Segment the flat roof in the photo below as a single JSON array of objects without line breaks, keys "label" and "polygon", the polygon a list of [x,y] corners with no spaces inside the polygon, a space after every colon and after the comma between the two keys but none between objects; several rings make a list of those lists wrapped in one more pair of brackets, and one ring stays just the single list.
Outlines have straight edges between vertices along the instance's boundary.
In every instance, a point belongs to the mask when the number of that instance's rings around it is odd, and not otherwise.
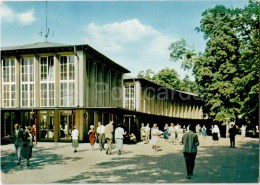
[{"label": "flat roof", "polygon": [[43,53],[56,52],[75,52],[75,50],[84,50],[88,53],[101,60],[109,65],[110,65],[116,69],[125,73],[130,73],[130,71],[116,63],[115,62],[99,52],[87,44],[79,45],[70,45],[57,43],[47,42],[39,42],[35,43],[29,44],[15,46],[5,47],[1,47],[1,55],[4,56],[20,55],[25,54]]}]

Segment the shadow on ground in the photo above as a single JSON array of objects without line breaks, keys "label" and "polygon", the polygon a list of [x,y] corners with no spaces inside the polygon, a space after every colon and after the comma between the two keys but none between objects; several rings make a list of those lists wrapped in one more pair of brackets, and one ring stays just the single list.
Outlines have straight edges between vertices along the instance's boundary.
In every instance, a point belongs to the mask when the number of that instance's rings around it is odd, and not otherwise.
[{"label": "shadow on ground", "polygon": [[[68,163],[70,161],[76,161],[81,159],[83,158],[77,157],[63,157],[62,155],[54,154],[51,149],[41,148],[37,148],[37,150],[32,149],[34,150],[33,151],[32,155],[38,157],[33,157],[30,161],[30,170],[38,169],[42,169],[46,166],[55,165],[64,165]],[[23,158],[21,165],[17,168],[16,164],[15,155],[13,151],[2,151],[1,154],[1,169],[2,173],[7,173],[11,171],[15,172],[16,171],[21,171],[26,167],[25,165],[25,161]]]},{"label": "shadow on ground", "polygon": [[69,178],[55,182],[56,183],[71,183],[75,184],[78,183],[82,184],[89,183],[254,183],[258,182],[259,168],[259,145],[256,140],[240,146],[236,148],[230,148],[226,146],[220,146],[216,145],[212,146],[205,146],[199,147],[199,151],[197,156],[194,174],[191,180],[186,179],[186,172],[184,159],[181,152],[176,152],[161,156],[159,155],[138,155],[131,157],[117,156],[113,157],[110,161],[98,163],[95,165],[86,167],[85,172]]}]

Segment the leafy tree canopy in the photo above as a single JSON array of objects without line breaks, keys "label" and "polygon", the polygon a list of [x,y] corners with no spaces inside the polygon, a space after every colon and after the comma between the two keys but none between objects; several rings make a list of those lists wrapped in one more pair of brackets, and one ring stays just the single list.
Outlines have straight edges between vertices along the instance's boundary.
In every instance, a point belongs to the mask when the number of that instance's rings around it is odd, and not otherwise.
[{"label": "leafy tree canopy", "polygon": [[204,113],[218,121],[224,121],[226,117],[249,123],[256,124],[258,120],[259,104],[259,25],[260,7],[258,2],[254,1],[249,1],[248,5],[243,8],[227,8],[222,5],[217,5],[216,7],[205,10],[202,14],[202,18],[200,22],[200,26],[195,29],[199,32],[202,32],[207,42],[205,52],[201,54],[197,54],[188,46],[184,40],[173,43],[169,48],[171,52],[170,56],[173,61],[180,60],[184,61],[184,67],[187,63],[186,61],[189,56],[189,69],[193,67],[193,73],[195,77],[200,93],[204,100]]},{"label": "leafy tree canopy", "polygon": [[190,81],[189,78],[189,76],[186,76],[182,81],[175,69],[165,68],[156,73],[150,69],[148,69],[145,71],[140,71],[137,76],[138,77],[143,78],[147,80],[151,81],[162,86],[164,86],[173,89],[177,89],[183,91],[196,93],[198,92],[196,83],[194,81]]}]

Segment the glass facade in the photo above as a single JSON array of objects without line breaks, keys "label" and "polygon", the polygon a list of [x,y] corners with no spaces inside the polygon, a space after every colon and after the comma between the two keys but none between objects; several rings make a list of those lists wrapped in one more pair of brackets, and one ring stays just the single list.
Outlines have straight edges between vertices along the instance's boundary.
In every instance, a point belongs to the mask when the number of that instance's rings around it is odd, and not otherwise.
[{"label": "glass facade", "polygon": [[55,98],[54,100],[55,91],[54,87],[55,81],[55,74],[54,57],[52,56],[48,57],[41,57],[40,60],[40,106],[43,107],[51,107],[55,106]]},{"label": "glass facade", "polygon": [[32,58],[22,58],[21,61],[20,69],[21,71],[21,107],[34,107],[35,105],[35,71],[34,58],[30,57]]},{"label": "glass facade", "polygon": [[133,84],[126,84],[125,89],[125,97],[124,102],[125,108],[132,110],[135,110],[136,109],[135,100],[135,85]]},{"label": "glass facade", "polygon": [[2,85],[2,101],[3,107],[15,107],[16,105],[16,84],[15,78],[16,72],[15,63],[15,59],[13,58],[9,58],[11,59],[6,59],[2,60],[2,80],[3,78]]},{"label": "glass facade", "polygon": [[60,106],[64,106],[62,107],[69,106],[75,106],[75,67],[74,56],[61,56],[60,59],[60,98],[59,96],[60,102]]}]

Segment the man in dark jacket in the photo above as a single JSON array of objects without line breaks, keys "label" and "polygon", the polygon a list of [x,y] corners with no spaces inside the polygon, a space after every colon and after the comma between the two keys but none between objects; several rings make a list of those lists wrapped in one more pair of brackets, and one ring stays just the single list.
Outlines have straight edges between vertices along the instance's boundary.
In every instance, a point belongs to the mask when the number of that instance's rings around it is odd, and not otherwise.
[{"label": "man in dark jacket", "polygon": [[235,147],[235,140],[236,130],[235,125],[232,124],[230,129],[229,130],[230,145],[230,147]]},{"label": "man in dark jacket", "polygon": [[17,161],[17,165],[19,166],[21,162],[21,153],[23,145],[23,129],[22,131],[19,127],[19,124],[15,124],[14,127],[13,140],[15,148],[15,156]]},{"label": "man in dark jacket", "polygon": [[199,142],[198,137],[195,130],[195,124],[191,124],[189,127],[189,131],[184,134],[182,139],[183,145],[183,152],[186,164],[187,175],[187,179],[191,179],[192,174],[193,176],[193,172],[195,165],[195,160],[197,153],[197,146],[199,146]]}]

